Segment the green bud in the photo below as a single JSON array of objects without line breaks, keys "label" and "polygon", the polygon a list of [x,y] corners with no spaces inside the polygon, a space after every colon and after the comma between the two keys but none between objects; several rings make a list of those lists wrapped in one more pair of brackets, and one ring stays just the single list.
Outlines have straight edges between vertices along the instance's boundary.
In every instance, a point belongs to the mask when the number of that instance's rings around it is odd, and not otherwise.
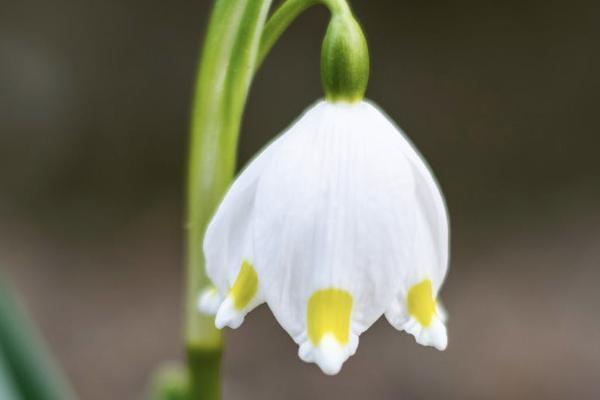
[{"label": "green bud", "polygon": [[338,15],[334,14],[330,21],[321,51],[321,72],[322,82],[327,100],[334,102],[354,102],[362,100],[367,87],[369,74],[369,59],[367,42],[360,26],[349,12]]}]

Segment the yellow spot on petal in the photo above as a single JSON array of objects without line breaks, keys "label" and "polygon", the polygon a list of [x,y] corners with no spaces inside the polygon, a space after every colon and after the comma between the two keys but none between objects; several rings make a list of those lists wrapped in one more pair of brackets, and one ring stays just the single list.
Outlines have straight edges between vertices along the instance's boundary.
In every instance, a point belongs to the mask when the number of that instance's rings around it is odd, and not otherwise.
[{"label": "yellow spot on petal", "polygon": [[433,317],[436,313],[436,302],[432,294],[432,284],[431,280],[427,279],[419,283],[414,285],[409,289],[407,299],[409,314],[415,318],[422,326],[427,327],[431,324]]},{"label": "yellow spot on petal", "polygon": [[229,293],[232,297],[234,302],[234,307],[238,310],[244,309],[255,296],[258,289],[258,277],[256,272],[250,263],[245,260],[242,264],[240,271]]},{"label": "yellow spot on petal", "polygon": [[325,334],[332,334],[338,342],[343,345],[347,343],[349,339],[350,317],[353,300],[351,295],[346,291],[338,289],[331,288],[315,291],[308,301],[307,314],[307,327],[308,337],[314,345],[318,345]]}]

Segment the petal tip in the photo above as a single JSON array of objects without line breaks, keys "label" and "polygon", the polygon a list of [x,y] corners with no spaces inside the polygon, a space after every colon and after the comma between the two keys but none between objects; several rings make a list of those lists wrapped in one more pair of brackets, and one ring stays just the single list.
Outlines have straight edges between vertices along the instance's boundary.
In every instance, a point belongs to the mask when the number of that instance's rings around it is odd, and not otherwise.
[{"label": "petal tip", "polygon": [[230,295],[228,296],[219,307],[215,317],[215,325],[218,329],[222,329],[227,326],[233,329],[237,329],[243,322],[245,317],[245,313],[236,309]]},{"label": "petal tip", "polygon": [[406,324],[404,330],[414,336],[417,343],[424,346],[433,347],[440,351],[444,351],[448,346],[447,329],[439,317],[435,317],[430,325],[426,327],[423,326],[413,319]]},{"label": "petal tip", "polygon": [[304,341],[299,347],[298,356],[305,362],[317,364],[323,373],[330,376],[337,375],[341,370],[344,363],[350,356],[354,355],[358,346],[358,337],[352,334],[347,344],[343,345],[339,343],[333,335],[327,334],[320,339],[319,345],[315,346],[308,340]]},{"label": "petal tip", "polygon": [[211,287],[202,291],[198,297],[197,303],[197,307],[198,311],[204,314],[211,315],[215,315],[217,312],[222,301],[222,299],[217,289],[213,287]]},{"label": "petal tip", "polygon": [[425,346],[433,347],[443,352],[446,349],[448,344],[447,329],[444,323],[445,315],[437,314],[433,316],[429,325],[424,326],[414,317],[404,312],[399,308],[391,307],[385,314],[386,319],[395,329],[409,333],[413,336],[418,344]]},{"label": "petal tip", "polygon": [[343,364],[349,356],[342,346],[339,345],[335,338],[330,335],[325,335],[321,340],[315,355],[315,361],[326,375],[335,375],[339,373]]}]

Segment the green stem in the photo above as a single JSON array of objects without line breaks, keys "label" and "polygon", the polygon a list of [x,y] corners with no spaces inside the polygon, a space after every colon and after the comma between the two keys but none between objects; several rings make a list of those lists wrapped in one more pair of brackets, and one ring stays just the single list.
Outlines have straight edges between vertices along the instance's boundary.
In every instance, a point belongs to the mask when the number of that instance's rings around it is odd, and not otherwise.
[{"label": "green stem", "polygon": [[197,77],[191,127],[187,196],[187,270],[185,343],[187,351],[189,382],[193,400],[215,400],[220,398],[219,393],[218,373],[222,348],[222,335],[214,326],[214,319],[197,313],[196,304],[198,295],[209,283],[205,273],[202,245],[204,232],[208,223],[218,204],[232,180],[234,172],[238,137],[244,107],[252,78],[254,74],[260,38],[272,0],[217,0],[210,20]]},{"label": "green stem", "polygon": [[281,4],[269,19],[265,26],[261,39],[258,60],[258,64],[260,65],[273,46],[293,21],[304,11],[310,7],[321,2],[323,0],[287,0]]},{"label": "green stem", "polygon": [[273,46],[285,31],[298,16],[307,9],[314,5],[321,4],[327,7],[330,11],[332,16],[345,14],[350,12],[350,8],[346,0],[287,0],[282,3],[269,19],[266,24],[262,35],[261,40],[257,64],[260,65]]},{"label": "green stem", "polygon": [[189,384],[188,389],[189,400],[216,400],[221,398],[220,391],[220,376],[221,354],[221,349],[215,349],[211,352],[204,349],[188,349],[188,366],[190,367],[188,373],[188,380]]}]

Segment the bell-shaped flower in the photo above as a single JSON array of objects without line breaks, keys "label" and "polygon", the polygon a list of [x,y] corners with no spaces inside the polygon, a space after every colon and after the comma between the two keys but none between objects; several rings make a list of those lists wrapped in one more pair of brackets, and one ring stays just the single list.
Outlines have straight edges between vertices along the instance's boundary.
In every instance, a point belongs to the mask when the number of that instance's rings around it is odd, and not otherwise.
[{"label": "bell-shaped flower", "polygon": [[199,305],[202,311],[216,313],[216,326],[236,328],[242,323],[246,314],[265,301],[280,324],[299,346],[299,355],[302,360],[317,363],[326,374],[337,374],[346,359],[356,352],[360,335],[384,314],[393,327],[413,334],[418,343],[444,350],[447,344],[444,312],[436,299],[448,266],[448,221],[443,197],[426,163],[402,132],[372,103],[364,101],[349,104],[320,101],[258,155],[233,183],[209,225],[204,242],[207,272],[215,287],[201,294]]}]

